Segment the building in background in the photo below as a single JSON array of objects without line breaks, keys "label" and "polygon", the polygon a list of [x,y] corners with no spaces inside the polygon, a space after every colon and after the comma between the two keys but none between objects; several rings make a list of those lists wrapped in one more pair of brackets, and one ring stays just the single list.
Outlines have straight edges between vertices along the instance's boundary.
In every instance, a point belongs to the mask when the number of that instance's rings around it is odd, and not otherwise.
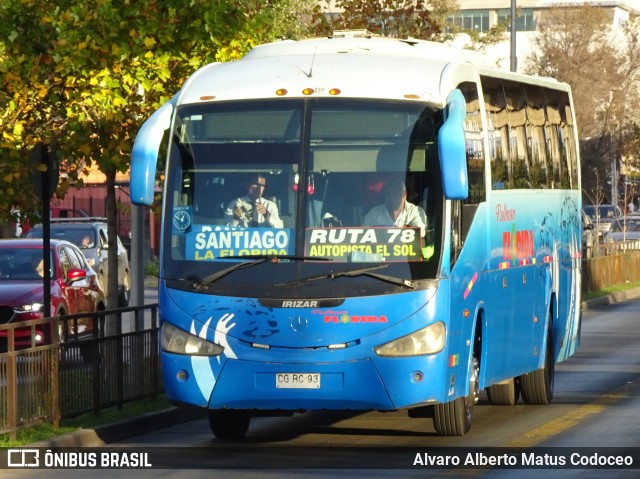
[{"label": "building in background", "polygon": [[[531,52],[532,38],[535,34],[539,25],[544,22],[545,18],[553,7],[567,7],[580,8],[586,4],[601,7],[609,12],[611,28],[615,30],[623,27],[631,20],[640,15],[640,0],[602,1],[586,0],[582,1],[568,0],[517,0],[516,5],[517,11],[516,24],[516,44],[517,70],[521,72],[524,65],[524,60]],[[486,32],[490,28],[509,18],[511,14],[511,0],[458,0],[459,10],[448,20],[467,30],[474,30],[480,33]],[[510,69],[510,34],[508,30],[504,41],[486,48],[486,53],[495,60],[500,67],[506,69]],[[458,39],[461,44],[465,42],[465,37]]]},{"label": "building in background", "polygon": [[[531,40],[539,25],[553,7],[567,7],[580,8],[586,4],[600,7],[610,12],[611,29],[617,29],[622,27],[630,20],[640,15],[640,0],[585,0],[581,1],[571,0],[517,0],[516,5],[517,10],[516,25],[516,44],[517,70],[522,73],[524,65],[524,60],[531,52]],[[509,18],[511,14],[511,0],[457,0],[459,9],[456,13],[449,17],[448,21],[464,29],[483,33]],[[504,41],[487,47],[485,53],[495,60],[498,67],[506,70],[510,69],[510,34],[507,30]],[[335,7],[335,1],[323,1],[319,3],[324,7],[326,16],[335,16],[341,11]],[[469,42],[469,35],[462,35],[453,42],[458,47],[465,47]]]}]

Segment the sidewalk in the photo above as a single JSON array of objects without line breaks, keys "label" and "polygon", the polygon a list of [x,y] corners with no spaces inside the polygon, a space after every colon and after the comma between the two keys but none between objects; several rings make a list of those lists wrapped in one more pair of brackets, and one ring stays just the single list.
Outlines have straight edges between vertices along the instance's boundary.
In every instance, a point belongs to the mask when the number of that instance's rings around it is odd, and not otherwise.
[{"label": "sidewalk", "polygon": [[615,293],[585,301],[582,302],[582,310],[585,311],[591,310],[614,304],[620,303],[640,297],[640,288],[634,288],[629,290]]},{"label": "sidewalk", "polygon": [[206,417],[206,409],[170,407],[161,411],[153,412],[129,419],[92,428],[83,429],[31,444],[34,447],[52,448],[67,447],[99,447],[138,435],[190,421]]}]

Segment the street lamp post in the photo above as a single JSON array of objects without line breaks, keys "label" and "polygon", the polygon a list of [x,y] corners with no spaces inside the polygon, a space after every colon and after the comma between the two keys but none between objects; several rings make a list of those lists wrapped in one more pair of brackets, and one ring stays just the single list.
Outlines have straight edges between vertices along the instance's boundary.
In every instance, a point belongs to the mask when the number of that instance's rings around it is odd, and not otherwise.
[{"label": "street lamp post", "polygon": [[516,42],[516,0],[511,0],[511,10],[510,33],[510,71],[515,72],[517,71],[517,65]]}]

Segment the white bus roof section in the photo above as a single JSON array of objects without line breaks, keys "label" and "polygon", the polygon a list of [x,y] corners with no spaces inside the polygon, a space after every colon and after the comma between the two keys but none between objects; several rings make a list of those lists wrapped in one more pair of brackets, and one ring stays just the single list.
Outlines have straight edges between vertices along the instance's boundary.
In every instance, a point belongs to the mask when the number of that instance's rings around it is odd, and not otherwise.
[{"label": "white bus roof section", "polygon": [[[284,89],[288,92],[283,98],[302,97],[329,97],[329,89],[340,89],[338,97],[365,98],[423,101],[438,105],[444,105],[448,91],[456,85],[441,85],[442,73],[447,65],[454,63],[469,63],[477,66],[494,67],[487,57],[477,52],[450,47],[443,44],[417,40],[399,40],[380,37],[364,38],[323,38],[298,41],[284,41],[262,45],[255,48],[239,61],[213,64],[201,68],[185,83],[177,103],[184,104],[241,99],[276,98],[276,90]],[[309,88],[315,91],[310,95],[303,95],[302,91]]]}]

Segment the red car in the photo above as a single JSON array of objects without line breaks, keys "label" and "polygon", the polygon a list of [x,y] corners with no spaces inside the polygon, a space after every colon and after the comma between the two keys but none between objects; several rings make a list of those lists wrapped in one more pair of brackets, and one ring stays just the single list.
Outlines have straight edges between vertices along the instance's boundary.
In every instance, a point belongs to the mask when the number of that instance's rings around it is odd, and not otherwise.
[{"label": "red car", "polygon": [[[43,318],[44,302],[43,240],[39,239],[11,239],[0,241],[0,324],[14,323]],[[51,316],[100,311],[105,309],[106,302],[102,287],[97,276],[80,250],[70,242],[59,240],[51,240]],[[15,329],[15,348],[31,347],[31,328]],[[46,344],[51,336],[44,326],[36,327],[35,340],[36,345]],[[91,333],[92,321],[78,321],[77,332],[79,336]],[[7,331],[0,331],[0,350],[5,350],[7,345]]]}]

